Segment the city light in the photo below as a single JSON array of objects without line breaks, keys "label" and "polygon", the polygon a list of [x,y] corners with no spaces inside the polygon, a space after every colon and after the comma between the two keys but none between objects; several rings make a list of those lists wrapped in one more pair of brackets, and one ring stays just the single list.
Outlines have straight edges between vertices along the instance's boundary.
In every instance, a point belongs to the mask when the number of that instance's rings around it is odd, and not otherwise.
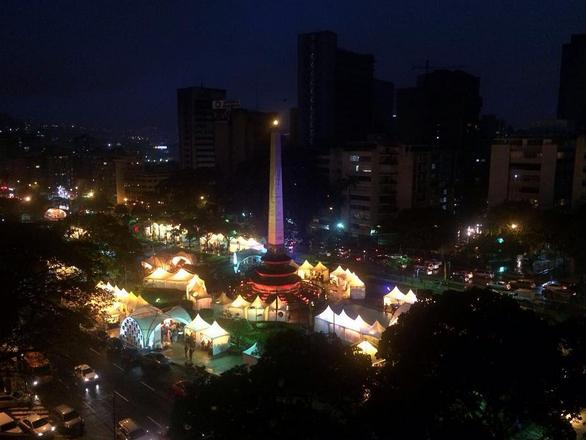
[{"label": "city light", "polygon": [[31,197],[30,196],[26,196],[24,199],[25,202],[29,202],[31,201]]},{"label": "city light", "polygon": [[510,225],[511,229],[517,229],[518,227],[519,226],[515,223],[513,223]]},{"label": "city light", "polygon": [[274,126],[278,126],[280,122],[278,121],[280,120],[276,119],[272,121],[273,125]]},{"label": "city light", "polygon": [[340,222],[341,223],[337,223],[337,228],[342,229],[344,228],[344,224]]}]

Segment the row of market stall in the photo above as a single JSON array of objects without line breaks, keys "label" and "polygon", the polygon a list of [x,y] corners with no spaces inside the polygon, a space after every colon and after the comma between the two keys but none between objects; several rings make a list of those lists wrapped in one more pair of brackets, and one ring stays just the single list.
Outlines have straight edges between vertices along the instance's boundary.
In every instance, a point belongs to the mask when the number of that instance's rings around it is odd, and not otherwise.
[{"label": "row of market stall", "polygon": [[144,268],[148,270],[154,270],[160,268],[170,271],[176,268],[181,267],[186,264],[191,265],[195,265],[197,262],[195,255],[182,251],[175,253],[161,252],[154,255],[145,260],[141,263]]},{"label": "row of market stall", "polygon": [[136,309],[150,304],[140,295],[136,295],[132,292],[127,292],[124,288],[120,289],[115,285],[111,285],[110,282],[106,283],[100,281],[96,287],[107,290],[113,294],[114,298],[113,304],[104,308],[103,313],[105,314],[107,321],[113,323],[118,322]]},{"label": "row of market stall", "polygon": [[315,316],[314,325],[314,330],[326,333],[334,333],[342,339],[352,343],[357,343],[365,339],[377,344],[386,328],[377,320],[371,324],[367,322],[359,315],[353,319],[343,310],[337,315],[329,305],[323,312]]},{"label": "row of market stall", "polygon": [[240,295],[234,300],[230,299],[224,292],[217,299],[213,301],[212,306],[214,313],[219,314],[224,314],[228,313],[231,317],[245,319],[251,322],[271,321],[288,322],[290,315],[289,309],[287,303],[281,300],[276,297],[271,303],[264,303],[259,295],[251,302],[247,301]]},{"label": "row of market stall", "polygon": [[418,301],[415,293],[410,289],[406,295],[398,289],[398,286],[396,286],[386,294],[383,298],[383,305],[388,307],[394,305],[413,304]]},{"label": "row of market stall", "polygon": [[242,236],[232,237],[228,237],[223,234],[218,234],[208,233],[200,238],[200,247],[203,249],[213,250],[218,251],[222,249],[227,249],[230,254],[250,249],[259,251],[260,252],[264,252],[265,248],[264,244],[252,237],[246,238]]}]

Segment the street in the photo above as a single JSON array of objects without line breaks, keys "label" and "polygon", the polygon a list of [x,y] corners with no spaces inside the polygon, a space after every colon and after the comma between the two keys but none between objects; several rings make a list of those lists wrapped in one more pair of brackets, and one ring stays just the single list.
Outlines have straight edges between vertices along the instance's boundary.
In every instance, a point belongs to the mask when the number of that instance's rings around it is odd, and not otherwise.
[{"label": "street", "polygon": [[114,420],[118,421],[130,417],[151,432],[164,432],[174,403],[174,398],[170,385],[176,381],[189,378],[188,373],[181,367],[173,364],[168,371],[143,371],[139,366],[127,372],[123,370],[118,359],[108,358],[105,348],[101,350],[88,344],[83,347],[73,347],[68,355],[79,364],[87,362],[99,375],[100,379],[97,386],[87,388],[73,380],[73,363],[70,369],[66,369],[61,364],[54,380],[37,391],[41,404],[28,408],[15,408],[7,410],[18,419],[33,413],[44,415],[48,414],[48,410],[60,404],[65,404],[75,409],[86,419],[86,433],[80,438],[101,440],[114,438],[113,429]]}]

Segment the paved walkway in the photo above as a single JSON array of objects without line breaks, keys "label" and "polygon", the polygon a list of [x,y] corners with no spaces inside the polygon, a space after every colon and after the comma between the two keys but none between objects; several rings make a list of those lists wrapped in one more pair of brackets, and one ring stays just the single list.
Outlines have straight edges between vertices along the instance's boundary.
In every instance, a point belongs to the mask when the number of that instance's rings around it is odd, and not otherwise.
[{"label": "paved walkway", "polygon": [[[193,365],[204,365],[210,373],[220,374],[238,365],[242,365],[242,355],[237,355],[228,353],[224,353],[214,356],[212,356],[208,353],[201,350],[195,350],[193,353]],[[183,367],[185,363],[184,346],[183,342],[177,342],[166,348],[161,352],[166,356],[175,364]]]}]

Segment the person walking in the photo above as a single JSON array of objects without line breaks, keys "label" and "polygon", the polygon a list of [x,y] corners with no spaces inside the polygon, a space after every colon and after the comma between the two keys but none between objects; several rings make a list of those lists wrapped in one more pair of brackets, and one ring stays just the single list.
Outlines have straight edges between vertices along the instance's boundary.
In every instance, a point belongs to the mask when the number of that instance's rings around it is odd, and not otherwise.
[{"label": "person walking", "polygon": [[195,349],[195,341],[193,337],[190,337],[189,340],[189,361],[192,362],[192,359],[193,353]]}]

